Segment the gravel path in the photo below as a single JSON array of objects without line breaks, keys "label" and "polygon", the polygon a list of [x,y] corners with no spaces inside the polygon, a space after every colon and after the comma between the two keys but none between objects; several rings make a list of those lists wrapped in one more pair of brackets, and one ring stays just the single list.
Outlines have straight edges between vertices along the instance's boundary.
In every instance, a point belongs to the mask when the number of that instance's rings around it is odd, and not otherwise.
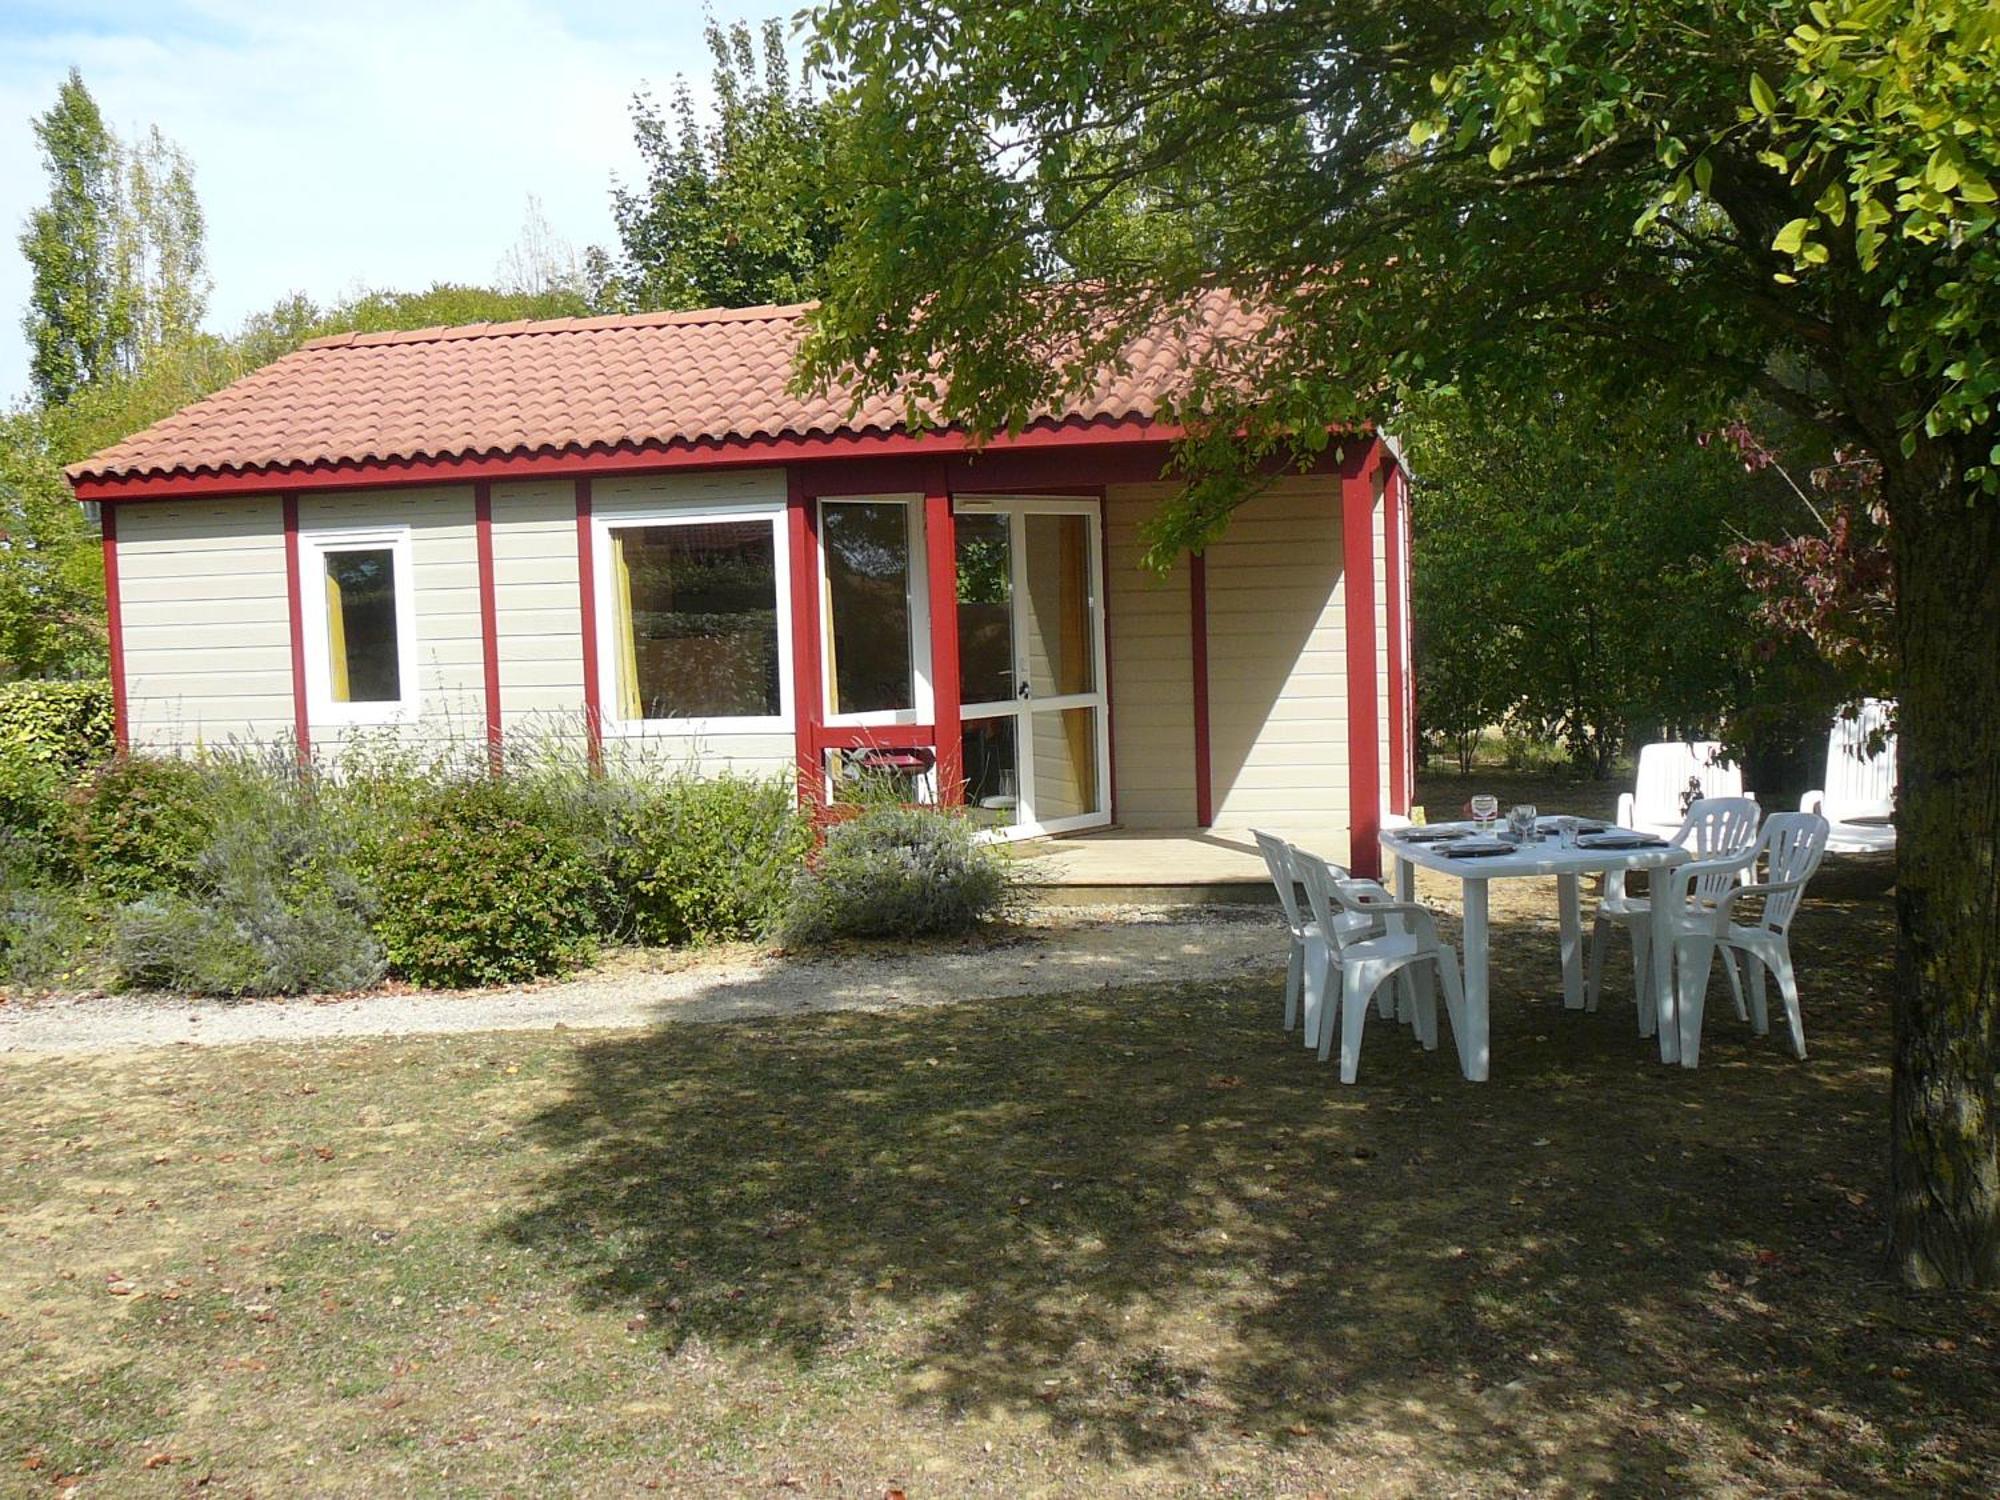
[{"label": "gravel path", "polygon": [[609,964],[574,980],[515,990],[379,993],[358,996],[242,1002],[194,1001],[161,996],[13,999],[0,1004],[0,1052],[106,1052],[183,1044],[212,1045],[504,1030],[637,1028],[664,1022],[710,1022],[835,1010],[872,1010],[1176,980],[1214,980],[1270,972],[1283,965],[1282,931],[1276,909],[1216,908],[1196,912],[1133,910],[1038,914],[1017,932],[949,947],[861,950],[819,958],[779,958],[740,948],[687,956],[644,951],[615,955]]}]

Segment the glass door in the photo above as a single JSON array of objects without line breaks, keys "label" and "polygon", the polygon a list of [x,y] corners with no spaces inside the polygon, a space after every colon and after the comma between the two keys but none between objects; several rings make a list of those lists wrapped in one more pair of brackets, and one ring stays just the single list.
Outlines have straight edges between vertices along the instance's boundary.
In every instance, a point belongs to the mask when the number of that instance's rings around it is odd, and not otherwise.
[{"label": "glass door", "polygon": [[1098,507],[1092,501],[961,497],[956,504],[959,645],[967,806],[997,832],[1017,836],[1103,825],[1109,821],[1108,728],[1104,690],[1101,541]]}]

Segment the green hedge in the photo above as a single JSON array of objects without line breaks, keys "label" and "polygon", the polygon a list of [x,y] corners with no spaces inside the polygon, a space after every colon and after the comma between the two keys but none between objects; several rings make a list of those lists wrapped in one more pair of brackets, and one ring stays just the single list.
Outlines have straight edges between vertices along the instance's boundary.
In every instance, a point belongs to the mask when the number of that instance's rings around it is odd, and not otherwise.
[{"label": "green hedge", "polygon": [[578,842],[562,830],[538,825],[524,817],[523,800],[504,781],[472,782],[450,788],[383,852],[374,876],[379,905],[377,928],[391,966],[417,984],[454,987],[514,983],[566,970],[593,957],[598,937],[596,915],[606,904],[605,875]]},{"label": "green hedge", "polygon": [[521,982],[586,963],[605,940],[671,944],[763,937],[780,925],[812,840],[788,779],[633,772],[594,775],[581,757],[557,747],[512,756],[505,777],[490,776],[483,754],[347,746],[337,774],[299,765],[287,748],[212,750],[190,760],[138,754],[109,757],[88,684],[35,684],[11,690],[13,740],[0,740],[0,983],[80,985],[89,974],[114,987],[228,996],[356,989],[394,973],[417,984],[459,987]]},{"label": "green hedge", "polygon": [[75,867],[86,885],[107,896],[132,900],[157,892],[183,893],[192,887],[198,861],[211,840],[220,799],[214,777],[193,763],[171,758],[122,757],[103,765],[83,787],[71,794],[72,811],[68,821]]},{"label": "green hedge", "polygon": [[641,941],[663,944],[758,938],[774,926],[811,842],[810,829],[786,781],[725,775],[706,780],[684,775],[642,795],[627,812],[614,849],[612,869],[619,893]]},{"label": "green hedge", "polygon": [[80,775],[108,759],[115,749],[113,703],[110,684],[104,680],[67,682],[28,680],[0,685],[0,763],[17,760],[46,765],[72,778]]}]

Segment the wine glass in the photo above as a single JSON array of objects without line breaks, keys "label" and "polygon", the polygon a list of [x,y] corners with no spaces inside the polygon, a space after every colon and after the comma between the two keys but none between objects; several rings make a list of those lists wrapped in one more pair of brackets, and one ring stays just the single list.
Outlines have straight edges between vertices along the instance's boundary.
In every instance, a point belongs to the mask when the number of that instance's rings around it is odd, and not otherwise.
[{"label": "wine glass", "polygon": [[1470,799],[1470,808],[1483,831],[1490,831],[1493,819],[1497,816],[1499,805],[1497,796],[1489,794],[1477,794]]}]

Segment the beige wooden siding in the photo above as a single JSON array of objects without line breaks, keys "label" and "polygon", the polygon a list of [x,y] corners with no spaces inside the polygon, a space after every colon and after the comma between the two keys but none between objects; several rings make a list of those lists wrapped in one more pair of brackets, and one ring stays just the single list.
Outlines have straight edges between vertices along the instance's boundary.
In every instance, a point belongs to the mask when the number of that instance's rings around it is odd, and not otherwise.
[{"label": "beige wooden siding", "polygon": [[1264,825],[1310,839],[1335,858],[1343,856],[1348,811],[1345,635],[1339,483],[1335,475],[1286,478],[1242,507],[1207,555],[1210,739],[1216,823],[1229,826]]},{"label": "beige wooden siding", "polygon": [[516,742],[545,736],[577,746],[584,739],[583,694],[575,490],[569,479],[495,484],[491,491],[497,650],[503,733]]},{"label": "beige wooden siding", "polygon": [[1168,485],[1110,486],[1106,498],[1105,537],[1108,579],[1107,600],[1115,801],[1118,822],[1132,828],[1189,828],[1196,815],[1189,589],[1186,558],[1164,579],[1143,568],[1139,525],[1172,490]]},{"label": "beige wooden siding", "polygon": [[209,501],[126,503],[117,509],[119,574],[129,720],[134,746],[181,752],[233,742],[273,740],[292,732],[293,718],[289,621],[281,504],[275,496]]},{"label": "beige wooden siding", "polygon": [[[418,685],[418,717],[398,732],[403,742],[479,747],[485,734],[485,708],[474,493],[470,485],[425,488],[301,494],[298,504],[301,538],[323,531],[408,527],[414,587],[415,662]],[[315,747],[334,748],[351,729],[315,722],[311,726]],[[305,587],[318,586],[318,579],[306,579]]]}]

